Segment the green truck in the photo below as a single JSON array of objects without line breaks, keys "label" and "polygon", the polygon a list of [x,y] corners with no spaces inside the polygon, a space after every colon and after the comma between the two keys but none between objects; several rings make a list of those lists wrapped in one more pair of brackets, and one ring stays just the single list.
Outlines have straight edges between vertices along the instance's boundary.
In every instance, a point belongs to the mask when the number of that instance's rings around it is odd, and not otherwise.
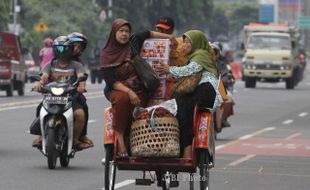
[{"label": "green truck", "polygon": [[242,60],[242,70],[246,88],[256,88],[256,82],[286,82],[286,89],[293,89],[297,83],[299,71],[298,50],[299,30],[294,27],[288,26],[284,24],[260,24],[255,23],[244,26],[245,46],[245,54]]}]

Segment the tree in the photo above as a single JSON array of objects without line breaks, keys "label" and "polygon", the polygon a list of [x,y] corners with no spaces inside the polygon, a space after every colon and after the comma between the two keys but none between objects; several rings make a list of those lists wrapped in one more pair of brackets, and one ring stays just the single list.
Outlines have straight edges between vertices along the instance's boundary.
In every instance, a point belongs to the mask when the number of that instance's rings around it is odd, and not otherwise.
[{"label": "tree", "polygon": [[244,5],[246,6],[239,7],[232,13],[230,23],[230,27],[232,34],[236,34],[240,32],[238,31],[241,31],[244,25],[248,24],[250,22],[258,22],[259,13],[258,8],[259,7],[255,7],[248,5]]},{"label": "tree", "polygon": [[10,17],[10,0],[2,0],[0,3],[0,31],[5,31],[7,29],[7,25],[9,21]]},{"label": "tree", "polygon": [[[95,46],[97,42],[102,36],[106,36],[107,26],[99,20],[99,16],[100,8],[97,4],[93,2],[86,2],[82,0],[46,0],[39,3],[35,0],[28,0],[26,1],[22,1],[21,23],[24,28],[26,32],[22,36],[22,40],[36,56],[43,44],[43,39],[48,36],[54,38],[61,35],[66,35],[73,32],[80,32],[84,34],[88,37],[89,41],[89,47]],[[39,32],[35,31],[35,27],[39,22],[43,22],[49,27],[48,31],[44,32]],[[92,48],[87,48],[88,51]]]}]

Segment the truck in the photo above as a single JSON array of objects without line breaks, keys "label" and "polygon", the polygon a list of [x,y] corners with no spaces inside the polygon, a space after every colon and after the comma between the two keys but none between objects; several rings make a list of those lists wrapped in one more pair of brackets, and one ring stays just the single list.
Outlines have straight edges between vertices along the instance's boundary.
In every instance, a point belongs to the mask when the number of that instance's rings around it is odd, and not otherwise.
[{"label": "truck", "polygon": [[23,96],[24,94],[25,85],[27,68],[25,64],[25,60],[23,54],[27,50],[22,48],[19,38],[19,36],[12,33],[6,32],[0,32],[0,90],[5,90],[7,96],[13,96],[13,90],[17,90],[19,96]]},{"label": "truck", "polygon": [[284,24],[267,24],[251,23],[248,25],[244,26],[244,41],[245,53],[242,62],[242,66],[243,80],[244,78],[246,88],[256,88],[256,82],[285,82],[286,86],[286,89],[293,89],[298,83],[299,66],[298,55],[298,43],[300,36],[298,28]]}]

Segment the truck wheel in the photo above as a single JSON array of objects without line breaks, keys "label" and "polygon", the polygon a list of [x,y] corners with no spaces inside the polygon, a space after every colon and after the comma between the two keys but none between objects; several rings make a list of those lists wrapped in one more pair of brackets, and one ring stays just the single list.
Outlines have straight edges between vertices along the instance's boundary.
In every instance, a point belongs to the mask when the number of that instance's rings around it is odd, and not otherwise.
[{"label": "truck wheel", "polygon": [[295,80],[293,76],[287,79],[286,80],[286,89],[293,89],[295,85]]},{"label": "truck wheel", "polygon": [[14,96],[13,95],[13,83],[11,82],[6,88],[6,93],[8,97]]},{"label": "truck wheel", "polygon": [[18,82],[17,83],[17,88],[18,94],[19,96],[23,96],[24,94],[25,85],[24,82],[20,81]]},{"label": "truck wheel", "polygon": [[256,86],[256,79],[251,77],[245,77],[245,87],[248,88],[255,88]]}]

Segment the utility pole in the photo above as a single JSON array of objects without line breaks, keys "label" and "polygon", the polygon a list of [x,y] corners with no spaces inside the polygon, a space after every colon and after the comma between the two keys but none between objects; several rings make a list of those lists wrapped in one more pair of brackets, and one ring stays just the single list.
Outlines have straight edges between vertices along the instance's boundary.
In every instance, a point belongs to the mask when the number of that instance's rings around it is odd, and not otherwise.
[{"label": "utility pole", "polygon": [[[309,28],[305,28],[307,29],[304,29],[305,39],[305,48],[308,50],[306,51],[310,51],[310,30]],[[303,1],[304,3],[304,12],[303,16],[310,16],[310,2],[309,0],[305,0]]]},{"label": "utility pole", "polygon": [[108,18],[111,18],[112,16],[112,11],[113,1],[112,0],[108,0]]}]

